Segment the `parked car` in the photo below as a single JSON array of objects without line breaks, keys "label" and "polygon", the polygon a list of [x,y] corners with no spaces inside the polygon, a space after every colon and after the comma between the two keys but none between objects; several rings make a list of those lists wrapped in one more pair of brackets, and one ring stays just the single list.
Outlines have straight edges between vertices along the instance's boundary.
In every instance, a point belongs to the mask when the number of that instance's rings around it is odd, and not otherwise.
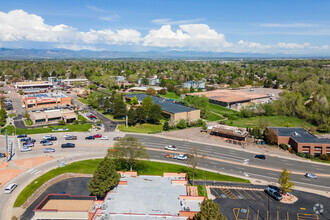
[{"label": "parked car", "polygon": [[64,148],[74,148],[75,146],[75,144],[71,143],[65,143],[67,144],[62,144],[61,147]]},{"label": "parked car", "polygon": [[279,193],[278,191],[273,188],[269,187],[266,187],[265,192],[275,199],[276,200],[280,201],[282,198],[282,197]]},{"label": "parked car", "polygon": [[110,139],[106,136],[103,136],[99,139],[102,140],[108,140]]},{"label": "parked car", "polygon": [[55,149],[53,148],[45,148],[44,151],[44,153],[51,153],[55,152]]},{"label": "parked car", "polygon": [[100,134],[96,134],[92,136],[94,136],[94,138],[101,138],[103,136]]},{"label": "parked car", "polygon": [[34,139],[30,139],[26,141],[23,141],[23,145],[26,143],[35,143],[37,141]]},{"label": "parked car", "polygon": [[44,142],[43,145],[44,146],[48,146],[53,145],[53,142],[49,141],[48,142]]},{"label": "parked car", "polygon": [[40,141],[40,144],[42,144],[50,141],[48,139],[44,139]]},{"label": "parked car", "polygon": [[94,140],[96,138],[93,136],[88,136],[84,138],[86,139],[84,140]]},{"label": "parked car", "polygon": [[28,136],[25,134],[21,134],[23,135],[18,135],[17,138],[24,138]]},{"label": "parked car", "polygon": [[70,135],[70,136],[65,137],[65,140],[77,140],[77,136]]},{"label": "parked car", "polygon": [[97,117],[93,115],[88,117],[88,118],[92,120],[95,120],[96,118]]},{"label": "parked car", "polygon": [[122,137],[114,137],[113,140],[116,141],[120,139]]},{"label": "parked car", "polygon": [[266,158],[266,156],[264,155],[255,155],[255,158],[261,159],[265,160]]},{"label": "parked car", "polygon": [[15,183],[11,183],[13,184],[8,185],[5,189],[4,193],[9,194],[17,187],[17,184]]},{"label": "parked car", "polygon": [[6,157],[6,154],[4,153],[0,153],[0,158]]},{"label": "parked car", "polygon": [[56,141],[57,139],[57,137],[53,136],[48,138],[44,139],[46,140],[51,141]]},{"label": "parked car", "polygon": [[23,138],[19,141],[24,142],[31,140],[31,138],[30,137],[27,137]]},{"label": "parked car", "polygon": [[20,151],[23,152],[31,151],[32,149],[29,147],[22,147]]},{"label": "parked car", "polygon": [[176,159],[181,160],[187,160],[188,158],[189,157],[182,155],[184,154],[181,154],[177,156]]},{"label": "parked car", "polygon": [[313,179],[317,179],[318,177],[312,173],[307,173],[306,172],[305,177]]},{"label": "parked car", "polygon": [[30,142],[32,143],[29,143],[25,142],[24,144],[23,142],[23,147],[34,147],[34,143]]},{"label": "parked car", "polygon": [[41,139],[47,139],[52,137],[52,135],[48,135],[46,136],[45,136]]},{"label": "parked car", "polygon": [[165,145],[165,150],[177,151],[177,148],[173,145],[167,145],[166,147]]},{"label": "parked car", "polygon": [[281,191],[279,187],[272,185],[268,185],[268,187],[273,189],[277,191],[278,192],[280,192]]},{"label": "parked car", "polygon": [[86,117],[88,117],[92,115],[91,113],[86,113]]}]

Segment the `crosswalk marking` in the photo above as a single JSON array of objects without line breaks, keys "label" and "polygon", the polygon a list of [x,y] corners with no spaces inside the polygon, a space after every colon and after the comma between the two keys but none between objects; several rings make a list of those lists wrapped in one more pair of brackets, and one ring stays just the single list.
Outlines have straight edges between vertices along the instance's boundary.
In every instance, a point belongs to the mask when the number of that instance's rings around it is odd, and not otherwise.
[{"label": "crosswalk marking", "polygon": [[32,174],[37,174],[41,172],[41,170],[35,169],[33,168],[29,170],[26,172]]}]

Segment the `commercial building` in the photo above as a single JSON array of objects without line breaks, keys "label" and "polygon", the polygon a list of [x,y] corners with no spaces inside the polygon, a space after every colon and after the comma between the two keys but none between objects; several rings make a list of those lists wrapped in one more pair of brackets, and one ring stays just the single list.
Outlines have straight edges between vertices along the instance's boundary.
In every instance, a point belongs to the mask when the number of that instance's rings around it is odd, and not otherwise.
[{"label": "commercial building", "polygon": [[[154,96],[149,96],[153,99],[153,104],[157,104],[161,106],[165,117],[168,117],[171,121],[176,122],[182,119],[190,121],[194,121],[200,119],[200,110],[198,109],[193,108],[178,104],[173,101],[166,99]],[[133,98],[136,97],[140,105],[142,102],[149,95],[143,94],[130,94],[128,95],[124,95],[124,101],[129,101]]]},{"label": "commercial building", "polygon": [[167,90],[167,88],[165,87],[149,86],[141,86],[137,87],[133,87],[129,88],[129,90],[127,91],[132,92],[145,92],[150,88],[154,89],[157,93],[161,90],[163,89]]},{"label": "commercial building", "polygon": [[68,194],[49,194],[45,199],[40,202],[34,210],[34,215],[33,220],[58,219],[76,219],[87,220],[92,218],[89,216],[94,214],[90,214],[91,210],[90,209],[98,202],[95,196],[72,196]]},{"label": "commercial building", "polygon": [[185,220],[192,217],[200,211],[200,204],[205,200],[205,196],[198,196],[198,192],[197,187],[188,186],[187,173],[163,173],[163,176],[151,176],[145,175],[137,176],[137,172],[128,171],[126,172],[118,172],[122,175],[119,184],[107,194],[103,201],[91,196],[78,196],[51,194],[46,197],[34,210],[35,214],[33,219],[86,219],[91,220],[142,219],[170,219]]},{"label": "commercial building", "polygon": [[246,131],[240,128],[229,126],[223,125],[217,124],[219,125],[209,126],[208,125],[207,132],[211,135],[219,136],[221,137],[233,140],[241,141],[245,141],[245,139],[248,135],[249,133]]},{"label": "commercial building", "polygon": [[204,81],[186,81],[185,83],[184,81],[183,87],[186,88],[191,88],[191,87],[195,89],[205,89],[206,87],[206,82]]},{"label": "commercial building", "polygon": [[305,130],[304,128],[294,128],[274,127],[269,127],[266,129],[274,130],[276,135],[277,143],[280,144],[285,144],[291,147],[297,151],[295,152],[301,152],[307,154],[313,155],[330,154],[330,139],[326,138],[319,138]]},{"label": "commercial building", "polygon": [[[148,85],[154,86],[159,84],[160,82],[161,81],[157,78],[148,78]],[[140,78],[138,81],[138,84],[142,84],[142,80],[144,79]]]},{"label": "commercial building", "polygon": [[61,83],[67,85],[71,85],[75,82],[78,82],[82,84],[87,84],[88,80],[89,79],[81,78],[82,79],[76,78],[78,79],[63,79],[62,78]]},{"label": "commercial building", "polygon": [[16,91],[20,90],[24,93],[22,94],[40,93],[48,91],[48,89],[52,87],[52,85],[50,82],[46,81],[32,81],[28,82],[16,82],[16,84],[14,86],[16,90]]},{"label": "commercial building", "polygon": [[39,109],[57,106],[62,107],[69,105],[71,105],[71,97],[68,96],[60,92],[55,92],[57,93],[46,93],[36,94],[26,95],[22,97],[22,101],[25,106],[25,108],[30,109]]},{"label": "commercial building", "polygon": [[252,92],[254,91],[248,92],[244,92],[239,90],[235,90],[221,89],[220,90],[216,90],[204,92],[190,93],[186,94],[188,95],[192,95],[205,96],[210,99],[208,100],[212,103],[228,108],[238,109],[242,106],[246,105],[250,102],[261,103],[265,103],[269,102],[271,96],[267,94],[257,94]]},{"label": "commercial building", "polygon": [[60,109],[42,110],[37,110],[29,111],[30,118],[34,126],[35,125],[52,124],[57,123],[60,121],[64,121],[67,123],[71,123],[75,120],[78,120],[78,116],[73,110],[67,109],[62,109],[64,108]]}]

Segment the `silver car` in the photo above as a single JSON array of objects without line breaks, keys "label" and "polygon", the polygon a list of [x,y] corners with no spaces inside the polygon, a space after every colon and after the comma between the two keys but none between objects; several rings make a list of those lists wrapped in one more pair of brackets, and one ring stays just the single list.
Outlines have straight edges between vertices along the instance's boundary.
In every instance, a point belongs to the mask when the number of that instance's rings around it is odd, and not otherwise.
[{"label": "silver car", "polygon": [[49,141],[48,142],[44,142],[43,145],[44,146],[48,146],[53,145],[53,142]]},{"label": "silver car", "polygon": [[23,147],[23,149],[22,147],[20,151],[23,152],[31,151],[32,149],[29,147]]}]

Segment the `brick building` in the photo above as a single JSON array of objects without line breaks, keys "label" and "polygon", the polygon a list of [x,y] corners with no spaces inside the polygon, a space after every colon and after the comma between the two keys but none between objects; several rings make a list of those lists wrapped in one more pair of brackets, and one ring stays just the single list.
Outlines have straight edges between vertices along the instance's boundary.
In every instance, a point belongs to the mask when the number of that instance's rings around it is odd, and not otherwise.
[{"label": "brick building", "polygon": [[36,94],[26,95],[22,97],[22,101],[25,106],[26,109],[38,109],[52,107],[56,106],[63,107],[69,105],[71,105],[71,97],[67,96],[60,92],[56,92],[58,93],[46,93]]},{"label": "brick building", "polygon": [[280,144],[285,144],[289,145],[298,152],[301,152],[307,154],[313,155],[330,154],[330,140],[327,138],[319,138],[305,130],[304,128],[293,128],[273,127],[268,127],[268,129],[271,129],[275,131],[277,136],[277,143]]}]

